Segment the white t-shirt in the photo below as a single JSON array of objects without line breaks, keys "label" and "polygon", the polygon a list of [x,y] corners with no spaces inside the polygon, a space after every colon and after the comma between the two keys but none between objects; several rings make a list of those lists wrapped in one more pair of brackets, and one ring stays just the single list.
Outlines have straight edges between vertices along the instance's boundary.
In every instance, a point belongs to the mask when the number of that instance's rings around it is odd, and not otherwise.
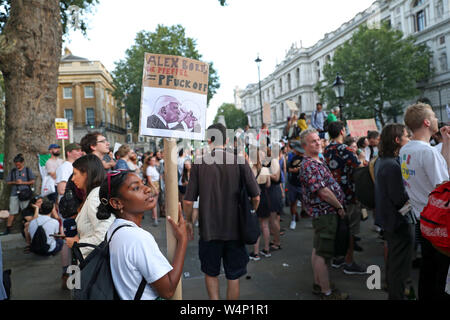
[{"label": "white t-shirt", "polygon": [[[368,145],[364,150],[366,158],[366,161],[370,162],[368,161],[372,160],[370,158],[370,148]],[[372,159],[377,156],[378,156],[378,147],[375,146],[371,148],[373,148],[373,155]]]},{"label": "white t-shirt", "polygon": [[[115,287],[119,296],[123,300],[133,300],[143,277],[145,278],[148,284],[151,284],[160,279],[173,269],[170,264],[161,252],[154,238],[151,234],[130,221],[122,219],[116,219],[107,232],[107,239],[110,239],[112,232],[118,227],[126,224],[132,226],[122,228],[115,233],[109,245],[111,270]],[[159,295],[150,285],[147,285],[142,296],[141,300],[155,300]]]},{"label": "white t-shirt", "polygon": [[156,168],[157,167],[148,166],[146,170],[146,175],[150,177],[152,182],[157,181],[159,181],[160,174],[159,173]]},{"label": "white t-shirt", "polygon": [[400,157],[403,180],[414,212],[418,219],[421,213],[428,202],[429,194],[435,189],[437,185],[449,179],[447,163],[441,153],[436,148],[425,142],[417,140],[412,140],[400,149]]},{"label": "white t-shirt", "polygon": [[60,165],[56,171],[56,184],[58,184],[61,182],[68,182],[69,179],[73,172],[73,167],[71,162],[67,161],[65,161],[61,166]]},{"label": "white t-shirt", "polygon": [[50,236],[52,234],[59,234],[59,222],[55,219],[54,219],[49,216],[39,215],[36,219],[32,220],[29,225],[29,232],[32,240],[37,230],[38,226],[42,226],[46,234],[47,238],[47,244],[50,246],[48,252],[52,252],[56,247],[56,243],[55,238]]},{"label": "white t-shirt", "polygon": [[[65,182],[67,183],[69,179],[73,172],[73,167],[71,162],[67,161],[65,161],[61,166],[60,165],[56,171],[56,185],[57,185],[61,182]],[[59,195],[58,193],[58,201],[61,199],[63,195]]]},{"label": "white t-shirt", "polygon": [[442,142],[438,144],[434,147],[440,152],[441,154],[442,152],[443,143]]}]

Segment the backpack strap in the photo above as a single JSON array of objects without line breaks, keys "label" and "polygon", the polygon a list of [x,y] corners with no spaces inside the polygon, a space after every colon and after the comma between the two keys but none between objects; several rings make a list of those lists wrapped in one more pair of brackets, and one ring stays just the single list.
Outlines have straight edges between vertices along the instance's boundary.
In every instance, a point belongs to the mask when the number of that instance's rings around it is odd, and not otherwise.
[{"label": "backpack strap", "polygon": [[141,300],[141,298],[145,289],[146,285],[147,287],[147,282],[145,278],[143,277],[142,276],[142,280],[135,295],[134,300]]}]

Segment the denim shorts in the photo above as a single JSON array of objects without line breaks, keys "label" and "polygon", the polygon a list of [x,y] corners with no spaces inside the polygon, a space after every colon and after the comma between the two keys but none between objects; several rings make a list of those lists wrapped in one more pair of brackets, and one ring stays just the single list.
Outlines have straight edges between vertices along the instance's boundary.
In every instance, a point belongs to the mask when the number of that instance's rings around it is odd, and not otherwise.
[{"label": "denim shorts", "polygon": [[199,240],[199,256],[201,263],[201,271],[211,277],[215,277],[219,276],[222,258],[226,278],[229,280],[234,280],[238,279],[247,273],[247,265],[249,261],[248,253],[245,245],[240,241],[225,241],[217,240],[207,241]]}]

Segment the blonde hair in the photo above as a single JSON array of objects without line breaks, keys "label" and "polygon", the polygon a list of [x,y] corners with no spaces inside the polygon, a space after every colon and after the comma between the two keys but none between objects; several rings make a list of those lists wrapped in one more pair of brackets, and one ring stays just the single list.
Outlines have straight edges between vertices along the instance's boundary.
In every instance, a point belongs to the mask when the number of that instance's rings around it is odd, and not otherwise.
[{"label": "blonde hair", "polygon": [[131,150],[129,146],[125,144],[120,146],[117,152],[117,156],[120,158],[122,158],[126,156],[130,151]]},{"label": "blonde hair", "polygon": [[413,132],[421,128],[423,124],[423,121],[427,119],[430,120],[431,114],[434,111],[430,105],[423,103],[417,103],[408,107],[405,113],[404,120],[407,127]]},{"label": "blonde hair", "polygon": [[306,139],[310,134],[314,134],[314,133],[318,134],[318,131],[315,129],[306,129],[308,130],[303,130],[300,134],[300,141],[302,146],[304,146],[308,143],[306,143]]}]

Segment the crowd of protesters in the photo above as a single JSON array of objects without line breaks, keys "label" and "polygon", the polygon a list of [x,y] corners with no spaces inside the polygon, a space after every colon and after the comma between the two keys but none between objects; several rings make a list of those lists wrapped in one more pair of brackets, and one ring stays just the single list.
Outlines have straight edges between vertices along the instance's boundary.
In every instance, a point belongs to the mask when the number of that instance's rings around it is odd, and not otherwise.
[{"label": "crowd of protesters", "polygon": [[[222,263],[227,281],[227,299],[238,299],[240,294],[239,279],[246,274],[249,261],[262,261],[283,248],[282,236],[286,231],[279,225],[284,208],[289,207],[290,229],[295,230],[300,217],[311,219],[314,232],[311,262],[313,272],[312,292],[324,300],[346,300],[351,294],[339,291],[329,277],[329,267],[341,269],[348,275],[367,273],[367,267],[355,261],[354,252],[365,250],[359,245],[360,221],[367,218],[367,212],[374,217],[374,228],[384,240],[386,271],[386,288],[390,299],[407,300],[413,287],[411,272],[414,258],[418,258],[420,269],[418,299],[449,299],[444,290],[449,268],[450,254],[437,248],[421,234],[421,213],[427,205],[430,193],[439,185],[449,180],[450,154],[450,126],[439,123],[430,106],[418,103],[407,108],[403,124],[388,124],[380,131],[368,131],[365,137],[350,137],[344,123],[338,120],[340,109],[335,107],[327,114],[318,102],[309,120],[305,113],[289,117],[279,141],[271,141],[275,138],[265,124],[252,136],[248,126],[229,141],[225,127],[218,123],[207,129],[207,147],[195,149],[180,149],[178,156],[179,221],[168,220],[173,229],[177,243],[174,260],[170,264],[161,252],[151,233],[141,228],[145,212],[151,213],[154,228],[159,226],[159,217],[165,217],[165,201],[164,162],[162,150],[139,155],[127,145],[122,145],[113,156],[108,140],[100,133],[93,132],[66,147],[65,162],[60,157],[60,147],[52,143],[49,147],[50,157],[43,172],[53,184],[45,195],[30,196],[36,177],[30,168],[26,167],[22,154],[14,158],[15,169],[10,171],[7,181],[11,188],[6,234],[10,233],[15,217],[22,212],[23,234],[27,242],[26,253],[35,252],[37,230],[42,226],[46,236],[45,256],[61,253],[63,287],[67,284],[67,268],[74,262],[72,253],[80,243],[99,245],[105,238],[110,240],[111,271],[115,287],[120,299],[132,299],[144,278],[143,299],[170,298],[174,293],[182,272],[188,240],[194,239],[194,228],[198,225],[199,241],[199,257],[209,299],[219,299],[219,276]],[[253,211],[258,217],[261,235],[254,245],[247,247],[242,241],[239,229],[239,193],[242,187],[246,188]],[[375,205],[370,207],[363,200],[356,179],[363,170],[369,171],[374,191],[367,197],[372,197]],[[59,205],[69,195],[80,199],[74,214],[63,214]],[[92,247],[79,248],[84,259],[92,252]]]}]

